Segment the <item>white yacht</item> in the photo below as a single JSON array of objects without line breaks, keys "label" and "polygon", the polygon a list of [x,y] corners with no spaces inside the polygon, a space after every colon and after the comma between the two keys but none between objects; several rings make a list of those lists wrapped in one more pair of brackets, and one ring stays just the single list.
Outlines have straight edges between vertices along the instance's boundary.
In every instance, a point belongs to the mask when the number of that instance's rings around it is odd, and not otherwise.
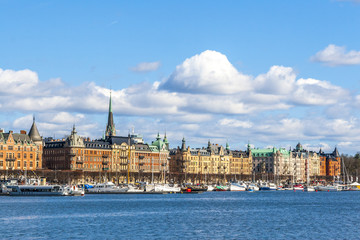
[{"label": "white yacht", "polygon": [[234,182],[236,183],[231,183],[229,189],[229,191],[246,191],[247,186],[246,185],[246,184],[238,182]]},{"label": "white yacht", "polygon": [[167,184],[156,184],[154,188],[154,192],[179,192],[181,191],[181,187],[171,186]]},{"label": "white yacht", "polygon": [[75,185],[71,185],[73,186],[67,186],[65,187],[65,191],[67,196],[84,196],[85,194],[85,190],[82,188]]},{"label": "white yacht", "polygon": [[250,183],[247,188],[247,191],[252,192],[258,191],[261,189],[257,186],[258,185],[254,183]]},{"label": "white yacht", "polygon": [[66,193],[65,188],[59,185],[10,185],[6,187],[10,196],[66,196]]},{"label": "white yacht", "polygon": [[97,184],[92,188],[87,189],[87,192],[90,193],[120,193],[127,192],[129,188],[127,187],[119,187],[115,185],[115,184],[111,182],[106,182],[108,183],[101,183]]}]

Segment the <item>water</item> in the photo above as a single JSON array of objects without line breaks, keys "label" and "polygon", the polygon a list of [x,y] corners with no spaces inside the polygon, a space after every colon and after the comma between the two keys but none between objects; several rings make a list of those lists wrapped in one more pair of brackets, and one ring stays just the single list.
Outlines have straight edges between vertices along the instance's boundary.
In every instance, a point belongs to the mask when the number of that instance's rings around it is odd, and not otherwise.
[{"label": "water", "polygon": [[280,191],[276,192],[215,192],[199,194],[138,195],[87,195],[83,197],[0,197],[0,239],[178,239],[182,238],[189,239],[359,239],[360,227],[360,192],[303,192]]}]

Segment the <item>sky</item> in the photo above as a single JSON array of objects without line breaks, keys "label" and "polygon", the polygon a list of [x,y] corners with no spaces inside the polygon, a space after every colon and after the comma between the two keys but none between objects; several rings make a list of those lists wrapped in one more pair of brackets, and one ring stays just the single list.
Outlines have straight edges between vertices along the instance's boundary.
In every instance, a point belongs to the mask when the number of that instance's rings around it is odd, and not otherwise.
[{"label": "sky", "polygon": [[294,148],[299,141],[306,150],[332,152],[336,146],[340,153],[352,155],[360,151],[360,30],[360,0],[278,1],[46,1],[22,1],[0,0],[0,129],[17,131],[30,129],[34,115],[40,134],[44,137],[62,138],[70,134],[74,123],[80,136],[96,139],[103,136],[106,125],[110,91],[112,95],[112,107],[118,136],[126,136],[131,130],[143,135],[146,142],[151,143],[159,132],[162,137],[166,134],[171,147],[181,146],[181,141],[184,137],[187,145],[193,148],[207,146],[207,142],[224,145],[228,142],[232,150],[245,150],[248,143],[257,148],[277,147]]}]

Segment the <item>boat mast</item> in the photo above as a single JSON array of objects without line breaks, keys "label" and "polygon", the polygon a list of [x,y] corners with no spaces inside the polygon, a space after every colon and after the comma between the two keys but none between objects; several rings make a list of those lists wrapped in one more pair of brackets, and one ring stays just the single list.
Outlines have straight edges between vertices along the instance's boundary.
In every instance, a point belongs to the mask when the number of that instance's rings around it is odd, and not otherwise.
[{"label": "boat mast", "polygon": [[127,170],[127,184],[129,184],[130,176],[130,167],[131,153],[131,149],[130,151],[131,147],[130,139],[130,135],[129,133],[128,140],[128,149],[129,147],[128,155]]}]

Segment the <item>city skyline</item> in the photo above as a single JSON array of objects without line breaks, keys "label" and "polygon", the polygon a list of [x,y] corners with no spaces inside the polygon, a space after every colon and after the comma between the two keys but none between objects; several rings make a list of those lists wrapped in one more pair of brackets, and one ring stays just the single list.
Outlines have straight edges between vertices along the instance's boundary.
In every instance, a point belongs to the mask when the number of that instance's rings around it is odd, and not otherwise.
[{"label": "city skyline", "polygon": [[356,30],[360,20],[358,13],[360,6],[356,1],[324,1],[312,3],[294,1],[290,3],[262,1],[258,4],[247,2],[232,2],[225,4],[204,1],[175,3],[159,1],[138,4],[110,1],[101,4],[96,2],[55,2],[47,1],[39,3],[0,1],[0,20],[4,35],[0,41],[2,56],[0,60],[0,111],[0,128],[17,132],[28,129],[35,114],[40,134],[44,137],[62,138],[70,133],[74,123],[80,135],[93,138],[101,138],[105,132],[110,91],[112,92],[112,107],[117,135],[126,135],[133,128],[149,143],[159,134],[166,133],[172,148],[179,147],[184,136],[191,147],[204,147],[208,141],[224,145],[227,141],[232,149],[245,149],[249,141],[254,147],[294,147],[299,141],[307,150],[331,152],[336,145],[340,153],[353,154],[358,152],[360,129],[359,111],[360,101],[359,87],[360,59],[359,34]]}]

